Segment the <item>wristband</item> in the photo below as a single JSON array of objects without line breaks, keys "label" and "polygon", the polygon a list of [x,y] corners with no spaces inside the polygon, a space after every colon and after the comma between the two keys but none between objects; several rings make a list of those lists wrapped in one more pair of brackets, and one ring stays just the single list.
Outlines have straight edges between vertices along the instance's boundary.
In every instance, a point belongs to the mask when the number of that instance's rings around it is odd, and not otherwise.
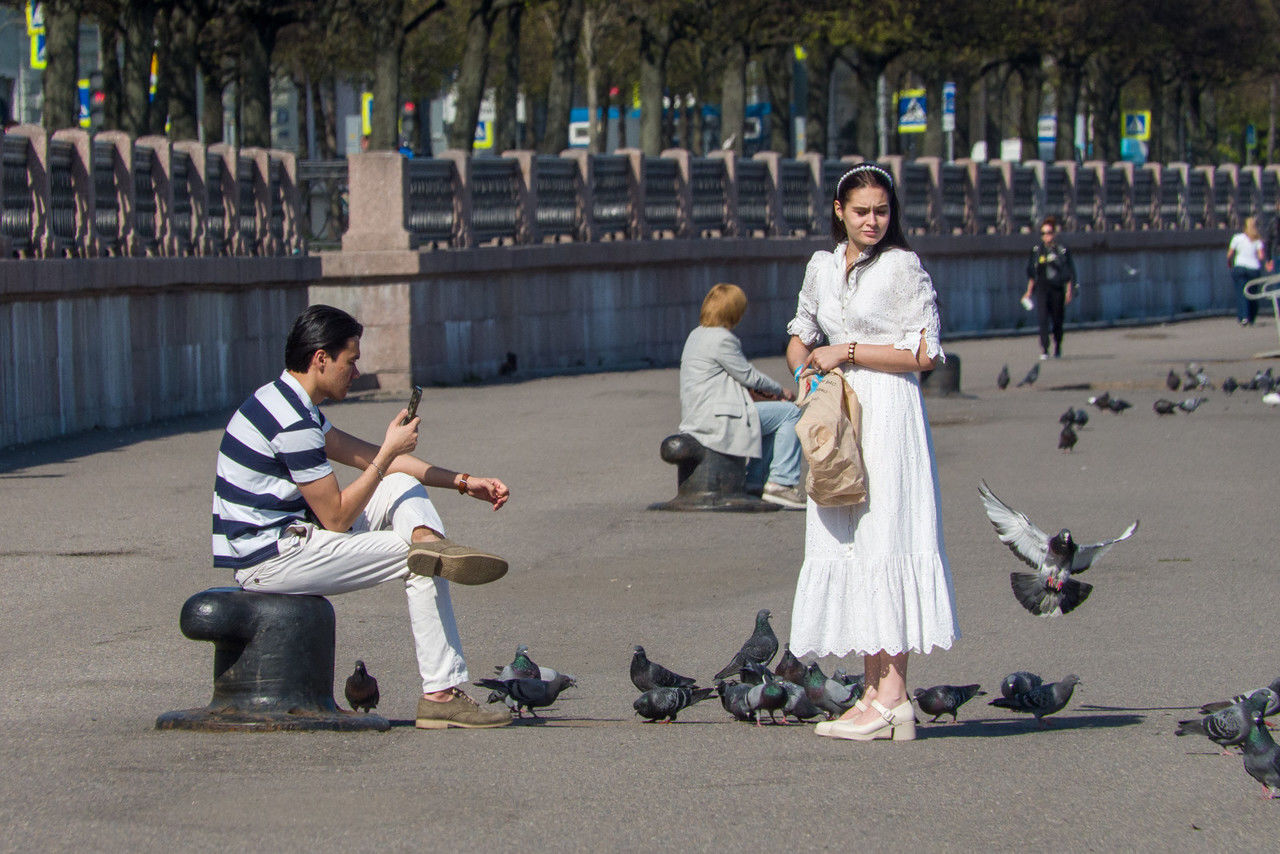
[{"label": "wristband", "polygon": [[803,371],[803,366],[799,366],[794,369],[793,376],[797,382],[799,382],[800,376]]},{"label": "wristband", "polygon": [[470,476],[468,473],[463,473],[461,476],[457,487],[459,494],[465,495],[468,487],[468,480]]}]

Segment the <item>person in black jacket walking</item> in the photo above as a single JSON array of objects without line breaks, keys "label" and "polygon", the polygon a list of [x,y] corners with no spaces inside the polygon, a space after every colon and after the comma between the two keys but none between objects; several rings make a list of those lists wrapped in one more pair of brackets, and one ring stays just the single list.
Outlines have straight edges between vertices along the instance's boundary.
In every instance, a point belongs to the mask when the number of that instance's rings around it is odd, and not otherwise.
[{"label": "person in black jacket walking", "polygon": [[1052,331],[1055,358],[1060,358],[1065,306],[1070,303],[1074,295],[1076,273],[1073,260],[1067,248],[1057,242],[1058,222],[1051,214],[1042,221],[1040,229],[1041,239],[1031,251],[1027,266],[1028,285],[1023,298],[1024,303],[1036,296],[1035,302],[1038,312],[1041,359],[1048,359],[1050,332]]}]

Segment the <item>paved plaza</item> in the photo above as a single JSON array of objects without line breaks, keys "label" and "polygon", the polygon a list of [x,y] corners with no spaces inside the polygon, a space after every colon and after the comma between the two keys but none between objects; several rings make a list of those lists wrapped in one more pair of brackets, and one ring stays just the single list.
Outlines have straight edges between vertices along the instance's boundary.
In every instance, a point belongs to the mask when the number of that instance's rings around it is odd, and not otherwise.
[{"label": "paved plaza", "polygon": [[[941,480],[945,531],[963,635],[951,650],[911,658],[910,686],[978,682],[993,695],[1011,670],[1081,677],[1072,702],[1043,729],[978,697],[961,709],[959,724],[924,725],[915,743],[852,743],[814,737],[811,726],[752,726],[731,721],[714,699],[688,710],[677,725],[639,724],[627,671],[633,645],[642,643],[653,660],[708,681],[746,638],[757,610],[767,606],[784,641],[803,547],[805,514],[667,514],[645,508],[675,495],[675,469],[658,459],[658,444],[678,423],[677,369],[551,377],[494,385],[427,389],[419,454],[448,467],[505,478],[514,497],[500,513],[444,490],[434,493],[452,538],[509,556],[512,572],[493,586],[453,589],[472,679],[486,676],[525,642],[535,660],[579,678],[541,720],[492,731],[415,731],[417,680],[404,593],[398,584],[336,597],[338,686],[359,657],[380,680],[388,734],[209,734],[154,731],[157,714],[209,701],[213,648],[180,635],[178,611],[191,593],[232,580],[210,566],[209,535],[214,456],[228,412],[142,430],[109,432],[0,452],[0,849],[125,851],[730,850],[949,850],[1022,847],[1065,850],[1244,850],[1275,845],[1280,801],[1265,802],[1240,763],[1203,738],[1174,738],[1175,725],[1202,703],[1268,683],[1279,674],[1280,578],[1275,554],[1280,410],[1262,405],[1258,393],[1211,391],[1197,412],[1159,418],[1151,409],[1170,371],[1200,360],[1215,383],[1272,364],[1250,356],[1278,344],[1270,317],[1244,331],[1228,316],[1160,326],[1067,332],[1064,359],[1045,362],[1035,387],[997,391],[994,377],[1006,362],[1017,382],[1039,352],[1030,336],[943,342],[963,363],[963,396],[928,400]],[[1066,525],[1085,543],[1117,535],[1136,517],[1142,527],[1089,571],[1093,597],[1065,618],[1036,619],[1014,602],[1007,576],[1023,565],[996,539],[976,493],[979,478],[1050,533]],[[378,393],[325,410],[343,428],[378,441],[400,398]],[[1072,455],[1057,451],[1058,414],[1105,389],[1134,403],[1120,416],[1093,410]],[[756,360],[777,379],[788,376],[782,359]]]}]

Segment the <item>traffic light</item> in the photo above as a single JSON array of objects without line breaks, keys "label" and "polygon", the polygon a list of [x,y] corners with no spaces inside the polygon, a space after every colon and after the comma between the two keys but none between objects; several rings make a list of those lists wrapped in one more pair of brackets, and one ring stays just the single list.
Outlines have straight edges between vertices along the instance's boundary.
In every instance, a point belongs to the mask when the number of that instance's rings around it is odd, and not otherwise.
[{"label": "traffic light", "polygon": [[400,126],[398,138],[399,147],[413,149],[417,128],[417,114],[416,103],[412,100],[407,100],[402,103],[400,114]]}]

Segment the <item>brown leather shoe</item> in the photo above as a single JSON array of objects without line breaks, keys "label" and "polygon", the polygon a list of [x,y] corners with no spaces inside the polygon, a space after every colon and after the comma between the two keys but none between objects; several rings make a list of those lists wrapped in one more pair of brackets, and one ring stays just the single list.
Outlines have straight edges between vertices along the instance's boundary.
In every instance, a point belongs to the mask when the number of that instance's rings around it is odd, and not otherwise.
[{"label": "brown leather shoe", "polygon": [[431,729],[444,729],[448,727],[473,728],[491,728],[505,726],[511,723],[512,718],[508,710],[490,710],[481,708],[461,690],[456,687],[450,690],[452,695],[447,702],[432,701],[423,697],[419,698],[415,723],[416,728]]},{"label": "brown leather shoe", "polygon": [[427,542],[415,542],[409,547],[408,568],[412,574],[439,577],[455,583],[467,585],[479,585],[494,581],[505,575],[508,569],[508,563],[499,557],[458,544],[448,539]]}]

